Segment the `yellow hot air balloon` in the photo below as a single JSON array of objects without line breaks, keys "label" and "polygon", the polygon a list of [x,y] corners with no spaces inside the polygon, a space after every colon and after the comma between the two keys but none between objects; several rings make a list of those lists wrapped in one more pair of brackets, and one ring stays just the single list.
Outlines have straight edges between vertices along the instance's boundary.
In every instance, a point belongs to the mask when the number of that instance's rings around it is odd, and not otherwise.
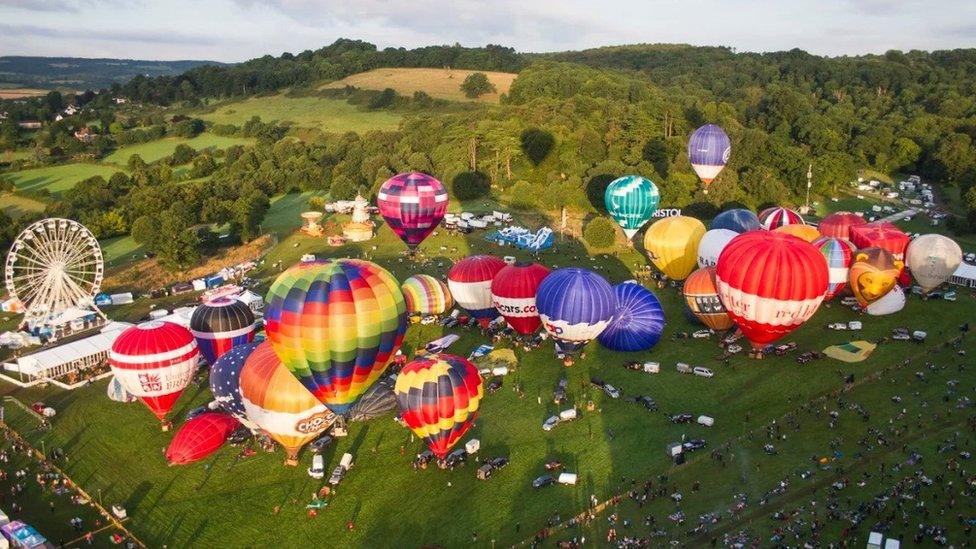
[{"label": "yellow hot air balloon", "polygon": [[687,216],[678,215],[662,219],[656,222],[646,231],[644,239],[644,246],[651,260],[658,269],[670,278],[676,280],[684,280],[697,266],[697,252],[699,244],[706,231],[705,225],[697,219]]},{"label": "yellow hot air balloon", "polygon": [[849,272],[849,278],[850,286],[861,307],[865,307],[888,294],[896,284],[897,278],[903,266],[903,262],[895,259],[889,252],[878,247],[873,247],[860,250],[855,254],[854,260]]},{"label": "yellow hot air balloon", "polygon": [[813,242],[822,236],[818,229],[810,225],[792,224],[778,227],[773,231],[792,235],[802,239],[808,242]]}]

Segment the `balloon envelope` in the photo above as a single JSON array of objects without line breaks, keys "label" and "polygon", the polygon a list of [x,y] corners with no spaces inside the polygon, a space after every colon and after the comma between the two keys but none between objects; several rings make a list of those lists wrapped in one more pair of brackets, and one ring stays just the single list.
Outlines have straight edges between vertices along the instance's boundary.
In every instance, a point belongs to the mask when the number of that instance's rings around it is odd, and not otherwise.
[{"label": "balloon envelope", "polygon": [[491,283],[491,290],[493,305],[512,328],[519,334],[526,335],[533,333],[540,327],[541,323],[536,304],[536,295],[539,285],[550,273],[549,269],[536,263],[517,263],[513,265],[507,265],[498,271]]},{"label": "balloon envelope", "polygon": [[389,272],[374,263],[348,258],[299,263],[278,276],[269,291],[265,317],[267,337],[284,366],[321,402],[338,414],[346,412],[383,373],[402,342],[407,326],[406,307],[399,283]]},{"label": "balloon envelope", "polygon": [[405,300],[407,312],[425,315],[441,315],[453,307],[453,299],[447,285],[443,282],[432,276],[424,274],[417,274],[406,279],[401,287]]},{"label": "balloon envelope", "polygon": [[597,338],[601,345],[611,350],[626,352],[649,350],[660,340],[665,324],[664,312],[659,300],[653,292],[634,282],[626,282],[613,287],[617,303],[617,310],[609,325]]},{"label": "balloon envelope", "polygon": [[684,280],[697,266],[697,254],[699,244],[706,231],[704,224],[697,219],[691,217],[679,215],[658,220],[646,231],[644,239],[644,246],[654,265],[662,272],[670,278],[676,280]]},{"label": "balloon envelope", "polygon": [[869,315],[878,316],[892,314],[901,311],[904,307],[906,303],[906,296],[904,291],[897,283],[887,294],[867,306],[866,311]]},{"label": "balloon envelope", "polygon": [[705,267],[695,271],[684,281],[683,292],[688,309],[698,321],[716,331],[724,331],[732,328],[734,324],[719,297],[715,279],[715,267]]},{"label": "balloon envelope", "polygon": [[923,291],[927,293],[947,281],[960,265],[962,261],[962,251],[960,247],[954,240],[939,234],[926,234],[916,238],[907,247],[906,258],[912,275]]},{"label": "balloon envelope", "polygon": [[689,139],[687,148],[689,160],[695,172],[706,186],[716,178],[728,162],[731,152],[731,143],[729,137],[722,128],[714,124],[706,124],[696,129]]},{"label": "balloon envelope", "polygon": [[576,352],[600,334],[610,323],[617,307],[614,291],[608,282],[599,275],[589,270],[574,267],[555,270],[541,282],[537,294],[537,304],[543,327],[556,341],[558,347],[565,352]]},{"label": "balloon envelope", "polygon": [[818,229],[823,236],[834,238],[851,239],[851,228],[868,223],[862,217],[850,212],[836,212],[825,217],[819,224]]},{"label": "balloon envelope", "polygon": [[704,234],[698,245],[697,260],[698,267],[702,267],[715,266],[721,252],[729,242],[740,234],[728,229],[711,229]]},{"label": "balloon envelope", "polygon": [[210,367],[209,378],[210,388],[215,400],[223,411],[231,415],[249,427],[255,426],[246,419],[246,413],[240,393],[240,376],[246,360],[258,345],[259,343],[253,342],[235,347],[225,354]]},{"label": "balloon envelope", "polygon": [[852,243],[860,249],[878,247],[887,251],[898,261],[904,261],[906,249],[911,239],[905,232],[890,223],[867,223],[867,224],[855,226],[850,229]]},{"label": "balloon envelope", "polygon": [[430,449],[438,458],[443,459],[451,448],[470,428],[477,416],[480,403],[483,397],[483,384],[477,368],[465,358],[447,354],[437,354],[412,361],[403,368],[396,380],[395,391],[401,418],[416,435],[425,441]]},{"label": "balloon envelope", "polygon": [[415,249],[437,226],[443,218],[447,210],[449,200],[447,190],[440,181],[429,175],[417,172],[410,172],[396,175],[384,182],[379,191],[377,201],[381,215],[395,234],[403,240],[410,249]]},{"label": "balloon envelope", "polygon": [[491,289],[492,281],[497,273],[506,266],[505,262],[499,258],[489,255],[478,255],[465,258],[454,264],[448,272],[448,285],[455,300],[484,326],[499,315],[493,304]]},{"label": "balloon envelope", "polygon": [[660,198],[657,186],[648,179],[633,174],[616,179],[610,183],[605,191],[605,205],[610,215],[622,228],[627,237],[631,238],[650,218],[657,209]]},{"label": "balloon envelope", "polygon": [[113,376],[107,387],[107,395],[109,399],[116,402],[127,403],[136,401],[138,399],[131,394],[122,386],[121,382]]},{"label": "balloon envelope", "polygon": [[793,210],[781,207],[773,207],[766,209],[759,213],[758,217],[763,228],[767,230],[773,230],[779,227],[795,224],[806,224],[801,215]]},{"label": "balloon envelope", "polygon": [[205,360],[211,365],[234,346],[252,342],[255,330],[255,317],[249,306],[241,301],[232,297],[218,297],[195,308],[190,320],[190,329]]},{"label": "balloon envelope", "polygon": [[856,252],[854,245],[844,238],[822,237],[812,243],[822,254],[827,263],[829,274],[829,281],[827,291],[825,295],[825,300],[830,300],[843,290],[847,286],[849,275],[849,270]]},{"label": "balloon envelope", "polygon": [[853,293],[862,308],[876,301],[885,295],[895,286],[897,278],[903,266],[903,262],[895,259],[888,251],[878,247],[857,250],[849,272],[849,282]]},{"label": "balloon envelope", "polygon": [[226,414],[215,412],[206,412],[189,420],[177,431],[165,452],[166,459],[170,465],[185,465],[203,459],[217,451],[224,443],[233,431],[239,426],[239,422],[234,418]]},{"label": "balloon envelope", "polygon": [[792,224],[779,227],[777,227],[774,231],[795,236],[808,242],[813,242],[822,236],[815,226],[800,224]]},{"label": "balloon envelope", "polygon": [[756,214],[749,210],[740,208],[727,210],[720,213],[715,217],[709,225],[710,229],[727,229],[740,233],[747,232],[751,230],[759,229],[761,225]]}]

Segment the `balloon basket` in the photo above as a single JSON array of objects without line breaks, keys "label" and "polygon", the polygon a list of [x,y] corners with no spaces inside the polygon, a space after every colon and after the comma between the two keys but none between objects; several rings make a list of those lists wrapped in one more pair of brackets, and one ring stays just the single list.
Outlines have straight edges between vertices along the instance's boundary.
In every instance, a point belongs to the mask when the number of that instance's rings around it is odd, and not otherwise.
[{"label": "balloon basket", "polygon": [[762,350],[755,349],[750,351],[748,355],[750,359],[762,360],[764,357]]},{"label": "balloon basket", "polygon": [[298,465],[299,461],[296,456],[294,459],[293,457],[288,457],[284,462],[284,466],[294,467]]},{"label": "balloon basket", "polygon": [[168,421],[163,421],[161,424],[161,431],[164,432],[168,432],[172,426],[172,423]]},{"label": "balloon basket", "polygon": [[563,366],[567,368],[571,367],[574,365],[574,361],[571,357],[567,357],[563,359]]}]

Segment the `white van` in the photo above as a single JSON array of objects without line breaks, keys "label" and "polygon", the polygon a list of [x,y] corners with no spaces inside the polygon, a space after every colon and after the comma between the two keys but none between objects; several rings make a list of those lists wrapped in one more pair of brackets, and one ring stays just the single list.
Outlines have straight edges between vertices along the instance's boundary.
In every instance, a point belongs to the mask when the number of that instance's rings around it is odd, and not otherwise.
[{"label": "white van", "polygon": [[849,330],[861,330],[862,328],[862,322],[860,321],[849,321],[847,326]]},{"label": "white van", "polygon": [[645,362],[643,365],[644,372],[648,373],[652,373],[656,374],[660,372],[660,364],[657,362]]},{"label": "white van", "polygon": [[576,408],[572,408],[563,411],[559,413],[560,421],[570,421],[575,420],[578,416]]},{"label": "white van", "polygon": [[325,471],[324,457],[320,454],[314,454],[312,460],[312,465],[308,470],[308,474],[311,478],[318,479],[323,479]]},{"label": "white van", "polygon": [[353,466],[353,458],[352,454],[347,452],[343,454],[339,464],[344,469],[347,471]]},{"label": "white van", "polygon": [[714,418],[708,416],[702,415],[697,418],[697,423],[704,426],[708,427],[712,427],[714,424]]},{"label": "white van", "polygon": [[693,370],[693,374],[697,376],[709,378],[713,377],[714,375],[713,371],[707,368],[703,367],[695,367]]}]

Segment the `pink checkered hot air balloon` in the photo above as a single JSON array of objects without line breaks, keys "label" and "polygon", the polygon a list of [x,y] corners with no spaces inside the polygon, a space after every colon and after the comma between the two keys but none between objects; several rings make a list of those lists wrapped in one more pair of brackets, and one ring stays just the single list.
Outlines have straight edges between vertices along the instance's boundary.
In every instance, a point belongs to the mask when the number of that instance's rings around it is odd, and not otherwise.
[{"label": "pink checkered hot air balloon", "polygon": [[381,187],[378,194],[378,205],[382,216],[390,227],[407,245],[412,252],[434,230],[443,218],[447,210],[449,200],[447,190],[441,182],[432,176],[417,172],[410,172],[397,175],[387,180]]}]

